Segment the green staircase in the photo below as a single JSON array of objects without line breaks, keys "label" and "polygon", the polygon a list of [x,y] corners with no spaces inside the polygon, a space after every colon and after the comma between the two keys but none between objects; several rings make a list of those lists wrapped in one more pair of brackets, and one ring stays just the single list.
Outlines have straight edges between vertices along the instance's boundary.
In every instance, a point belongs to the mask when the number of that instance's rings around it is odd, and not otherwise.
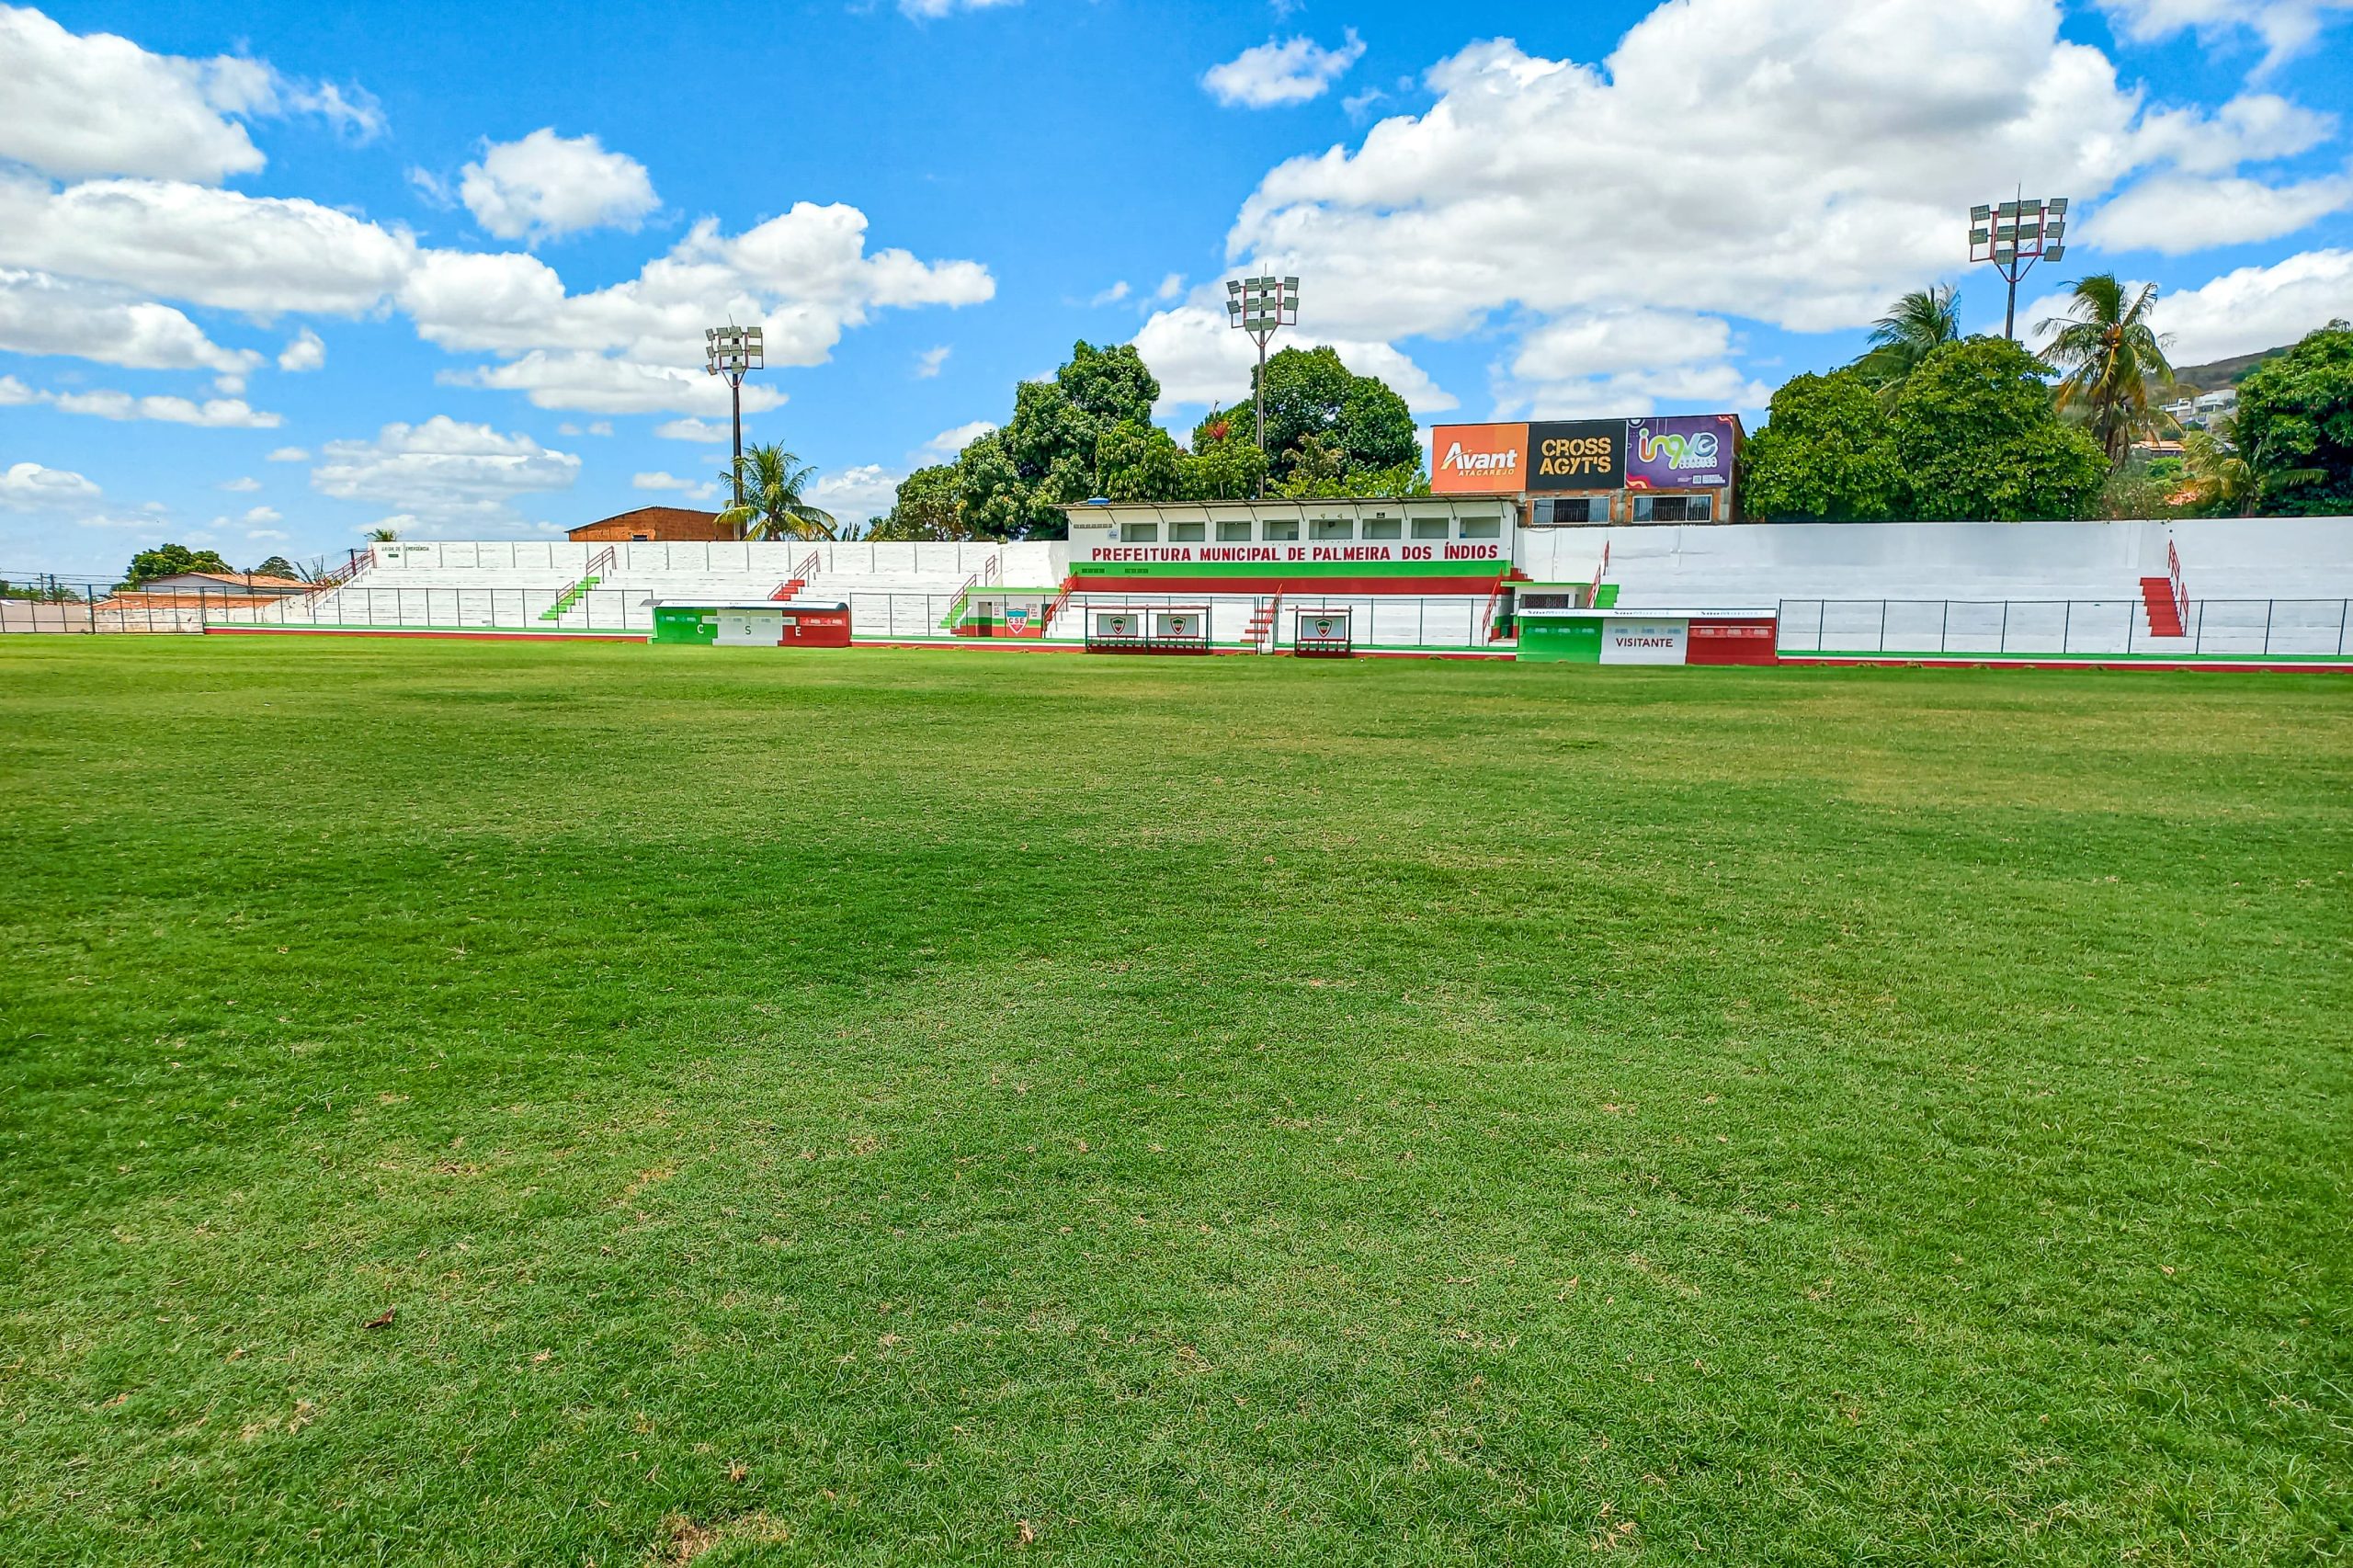
[{"label": "green staircase", "polygon": [[565,588],[554,602],[539,615],[539,619],[543,621],[558,620],[600,582],[600,577],[589,574]]},{"label": "green staircase", "polygon": [[1594,599],[1593,608],[1605,609],[1612,608],[1617,604],[1620,593],[1620,585],[1606,583],[1599,585]]}]

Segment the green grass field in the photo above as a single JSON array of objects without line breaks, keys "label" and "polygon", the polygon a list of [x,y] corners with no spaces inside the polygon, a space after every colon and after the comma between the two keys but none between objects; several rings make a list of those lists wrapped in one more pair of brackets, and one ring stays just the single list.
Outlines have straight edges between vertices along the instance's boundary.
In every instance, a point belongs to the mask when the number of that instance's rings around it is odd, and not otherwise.
[{"label": "green grass field", "polygon": [[781,1562],[2235,1563],[2339,1561],[2353,1544],[2353,686],[2344,676],[1642,670],[52,636],[0,640],[0,1562]]}]

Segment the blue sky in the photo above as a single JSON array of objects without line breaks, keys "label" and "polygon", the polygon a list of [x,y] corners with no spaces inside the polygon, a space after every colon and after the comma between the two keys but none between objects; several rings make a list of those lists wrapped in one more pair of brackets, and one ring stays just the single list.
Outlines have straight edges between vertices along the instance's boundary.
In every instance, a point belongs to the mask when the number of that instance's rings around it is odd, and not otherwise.
[{"label": "blue sky", "polygon": [[1009,411],[1014,383],[1061,363],[1074,340],[1136,341],[1164,383],[1173,429],[1246,389],[1245,351],[1214,303],[1220,280],[1267,263],[1306,279],[1301,341],[1333,341],[1435,420],[1741,409],[1755,418],[1775,383],[1851,358],[1870,320],[1901,289],[1957,280],[1971,325],[1999,324],[1999,282],[1964,265],[1964,210],[2015,185],[2077,199],[2068,262],[2023,291],[2024,321],[2060,279],[2104,268],[2158,282],[2179,360],[2270,346],[2353,309],[2353,9],[2343,0],[1680,0],[1671,5],[1128,4],[1126,0],[910,0],[752,6],[0,6],[0,572],[106,572],[161,539],[212,545],[235,562],[339,554],[381,522],[418,537],[539,537],[637,504],[706,504],[725,401],[700,370],[700,325],[727,317],[767,324],[772,353],[746,426],[818,466],[824,499],[852,517],[884,505],[895,478]]}]

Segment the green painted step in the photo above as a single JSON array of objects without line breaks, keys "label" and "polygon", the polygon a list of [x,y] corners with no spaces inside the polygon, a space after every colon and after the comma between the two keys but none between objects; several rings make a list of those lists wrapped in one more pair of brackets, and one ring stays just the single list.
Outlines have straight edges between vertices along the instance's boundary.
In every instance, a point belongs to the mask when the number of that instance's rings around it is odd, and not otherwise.
[{"label": "green painted step", "polygon": [[1594,600],[1594,608],[1612,608],[1618,601],[1620,585],[1606,583],[1599,585]]},{"label": "green painted step", "polygon": [[566,588],[551,607],[541,612],[538,619],[546,621],[557,620],[600,582],[600,577],[591,575],[584,578]]}]

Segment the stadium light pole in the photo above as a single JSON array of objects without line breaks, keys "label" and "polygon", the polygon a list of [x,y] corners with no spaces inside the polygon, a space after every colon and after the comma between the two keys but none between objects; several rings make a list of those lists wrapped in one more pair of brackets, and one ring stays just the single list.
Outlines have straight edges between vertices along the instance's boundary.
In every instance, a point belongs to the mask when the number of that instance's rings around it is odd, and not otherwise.
[{"label": "stadium light pole", "polygon": [[[1248,334],[1257,347],[1257,372],[1255,382],[1256,436],[1262,458],[1266,451],[1264,411],[1264,383],[1267,344],[1279,328],[1298,323],[1299,278],[1264,276],[1227,281],[1229,324]],[[1261,499],[1266,493],[1263,472],[1259,486]]]},{"label": "stadium light pole", "polygon": [[726,376],[732,393],[733,461],[731,468],[734,506],[741,507],[745,503],[740,462],[743,455],[741,391],[745,373],[764,368],[763,329],[759,327],[739,328],[732,324],[724,327],[707,328],[707,374]]},{"label": "stadium light pole", "polygon": [[2060,261],[2064,256],[2063,239],[2069,199],[2026,199],[2019,195],[2007,202],[1976,206],[1972,209],[1970,236],[1972,264],[1992,263],[2007,282],[2005,337],[2015,342],[2015,306],[2018,283],[2038,260]]}]

